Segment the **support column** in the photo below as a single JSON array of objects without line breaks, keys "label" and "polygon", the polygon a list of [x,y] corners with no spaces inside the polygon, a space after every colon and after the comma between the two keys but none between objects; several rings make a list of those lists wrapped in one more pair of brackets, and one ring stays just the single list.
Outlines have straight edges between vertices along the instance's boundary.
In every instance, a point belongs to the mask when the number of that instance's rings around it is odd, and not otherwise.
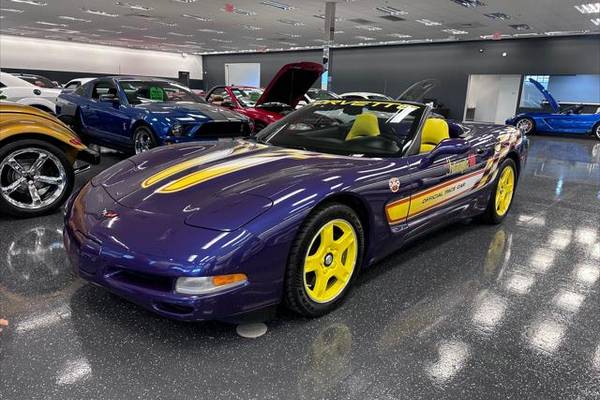
[{"label": "support column", "polygon": [[321,87],[324,90],[328,90],[331,88],[332,78],[330,72],[332,64],[330,47],[333,46],[335,29],[335,19],[336,3],[332,1],[327,1],[326,3],[324,36],[323,59],[323,65],[325,70],[322,76]]}]

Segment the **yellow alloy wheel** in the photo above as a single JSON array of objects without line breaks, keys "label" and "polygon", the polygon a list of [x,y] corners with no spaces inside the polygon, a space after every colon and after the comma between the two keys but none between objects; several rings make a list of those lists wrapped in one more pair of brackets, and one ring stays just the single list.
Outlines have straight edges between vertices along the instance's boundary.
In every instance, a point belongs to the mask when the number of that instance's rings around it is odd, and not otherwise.
[{"label": "yellow alloy wheel", "polygon": [[349,283],[355,269],[358,253],[358,241],[356,231],[350,223],[343,219],[336,219],[326,223],[316,234],[312,240],[305,257],[303,273],[305,291],[311,300],[318,303],[327,303],[332,301],[340,295]]},{"label": "yellow alloy wheel", "polygon": [[497,215],[501,217],[505,215],[509,208],[513,197],[515,184],[515,173],[514,169],[510,166],[506,166],[502,171],[499,179],[496,191],[495,202],[495,206]]}]

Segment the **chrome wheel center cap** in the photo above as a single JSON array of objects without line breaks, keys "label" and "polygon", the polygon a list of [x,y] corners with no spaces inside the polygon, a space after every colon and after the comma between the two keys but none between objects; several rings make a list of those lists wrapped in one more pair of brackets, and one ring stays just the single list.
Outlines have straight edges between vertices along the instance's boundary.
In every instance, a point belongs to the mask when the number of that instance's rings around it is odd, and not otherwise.
[{"label": "chrome wheel center cap", "polygon": [[328,267],[333,263],[334,258],[332,254],[330,253],[328,253],[324,258],[324,265]]}]

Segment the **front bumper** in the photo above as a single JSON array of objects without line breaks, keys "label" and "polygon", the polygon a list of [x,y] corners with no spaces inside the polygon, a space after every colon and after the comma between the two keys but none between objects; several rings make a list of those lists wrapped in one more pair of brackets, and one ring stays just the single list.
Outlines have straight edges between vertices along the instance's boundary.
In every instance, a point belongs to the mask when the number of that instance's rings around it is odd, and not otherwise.
[{"label": "front bumper", "polygon": [[234,321],[240,316],[277,303],[275,302],[257,304],[255,296],[257,289],[260,293],[261,288],[253,286],[251,280],[244,285],[207,295],[188,295],[175,293],[176,274],[160,275],[140,271],[141,260],[123,260],[104,251],[99,243],[78,232],[73,232],[67,225],[63,231],[65,247],[75,274],[92,283],[164,317],[185,321],[200,321],[211,320]]}]

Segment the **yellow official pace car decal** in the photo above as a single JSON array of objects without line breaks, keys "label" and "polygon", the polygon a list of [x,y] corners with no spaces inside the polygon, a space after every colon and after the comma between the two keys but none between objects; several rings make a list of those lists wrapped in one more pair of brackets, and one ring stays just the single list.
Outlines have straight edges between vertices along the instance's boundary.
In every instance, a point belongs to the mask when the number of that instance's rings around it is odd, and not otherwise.
[{"label": "yellow official pace car decal", "polygon": [[388,222],[393,225],[404,222],[409,219],[419,216],[427,211],[445,204],[450,201],[457,199],[471,192],[482,178],[484,174],[484,168],[437,185],[425,190],[390,203],[385,208]]}]

